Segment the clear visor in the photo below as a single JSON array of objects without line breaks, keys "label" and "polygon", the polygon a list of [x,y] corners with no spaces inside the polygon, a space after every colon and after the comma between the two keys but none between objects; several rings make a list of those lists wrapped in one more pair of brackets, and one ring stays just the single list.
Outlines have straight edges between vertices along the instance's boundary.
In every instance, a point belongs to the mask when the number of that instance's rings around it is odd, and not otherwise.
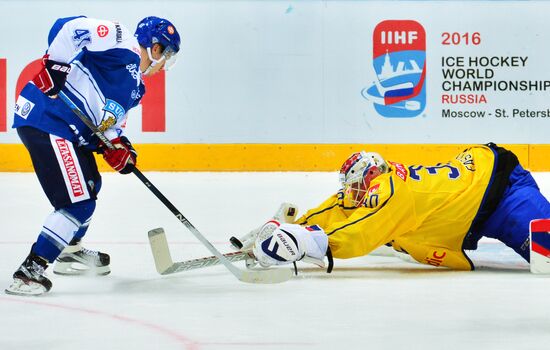
[{"label": "clear visor", "polygon": [[165,63],[163,69],[167,71],[168,70],[172,68],[175,64],[177,59],[177,54],[171,47],[167,47],[163,52],[162,58],[160,59],[165,61]]},{"label": "clear visor", "polygon": [[165,48],[163,52],[161,57],[157,60],[153,58],[150,46],[147,49],[148,56],[152,63],[151,64],[144,73],[146,76],[156,65],[165,63],[162,68],[165,72],[174,66],[177,58],[177,53],[170,47]]}]

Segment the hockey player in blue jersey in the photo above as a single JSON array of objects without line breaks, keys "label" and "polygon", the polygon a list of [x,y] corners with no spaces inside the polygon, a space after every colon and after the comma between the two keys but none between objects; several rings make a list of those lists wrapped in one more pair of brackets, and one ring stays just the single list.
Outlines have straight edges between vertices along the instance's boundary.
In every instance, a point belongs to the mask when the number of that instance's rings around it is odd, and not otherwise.
[{"label": "hockey player in blue jersey", "polygon": [[[13,275],[14,283],[5,290],[7,294],[28,295],[40,295],[50,290],[53,284],[45,275],[45,269],[55,261],[54,273],[73,275],[85,272],[103,275],[110,273],[110,256],[104,253],[83,248],[80,242],[87,230],[95,208],[97,195],[101,187],[101,179],[93,153],[101,153],[108,164],[122,174],[131,173],[136,164],[137,154],[124,132],[128,110],[138,105],[145,91],[142,75],[152,75],[174,63],[180,45],[180,37],[174,25],[164,18],[147,17],[140,21],[134,34],[120,23],[80,16],[58,19],[49,31],[47,51],[42,60],[43,68],[22,90],[15,106],[14,127],[30,155],[36,175],[54,210],[45,220],[41,231],[28,256]],[[62,90],[93,122],[115,146],[114,150],[107,149],[57,95]]]}]

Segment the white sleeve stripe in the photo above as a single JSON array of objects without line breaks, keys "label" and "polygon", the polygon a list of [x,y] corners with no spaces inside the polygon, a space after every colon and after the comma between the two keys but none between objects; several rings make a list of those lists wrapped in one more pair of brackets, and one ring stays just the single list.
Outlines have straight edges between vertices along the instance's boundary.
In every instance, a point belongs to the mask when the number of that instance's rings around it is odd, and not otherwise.
[{"label": "white sleeve stripe", "polygon": [[71,83],[67,82],[66,85],[67,89],[74,95],[78,98],[78,100],[82,102],[83,105],[88,117],[96,126],[99,124],[98,119],[93,112],[92,109],[87,100]]},{"label": "white sleeve stripe", "polygon": [[73,63],[77,68],[81,70],[83,74],[87,76],[90,82],[94,89],[97,93],[101,101],[102,101],[104,105],[106,102],[105,98],[98,86],[97,83],[88,69],[79,61],[74,61]]}]

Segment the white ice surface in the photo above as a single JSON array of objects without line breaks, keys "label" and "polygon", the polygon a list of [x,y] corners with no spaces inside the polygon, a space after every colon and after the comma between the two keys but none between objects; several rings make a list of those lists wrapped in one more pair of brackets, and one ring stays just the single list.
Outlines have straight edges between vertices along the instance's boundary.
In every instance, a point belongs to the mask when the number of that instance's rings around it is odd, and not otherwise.
[{"label": "white ice surface", "polygon": [[[66,349],[70,350],[125,349],[377,349],[545,349],[550,347],[550,278],[531,275],[527,264],[510,250],[493,241],[484,241],[472,258],[482,266],[474,272],[456,272],[408,263],[392,257],[366,257],[348,260],[337,260],[334,272],[330,275],[306,265],[299,265],[303,272],[297,277],[280,285],[252,285],[239,282],[221,266],[166,276],[156,274],[147,239],[147,230],[162,226],[166,230],[174,260],[211,255],[137,178],[110,173],[106,175],[94,219],[85,241],[87,247],[108,252],[111,256],[112,273],[104,277],[71,277],[49,274],[54,286],[51,292],[41,297],[21,297],[0,295],[0,349]],[[280,202],[292,201],[304,209],[317,204],[338,187],[335,173],[146,173],[148,177],[203,234],[222,251],[230,251],[227,239],[232,235],[238,235],[260,224],[276,210]],[[26,256],[50,208],[33,174],[0,173],[0,287],[9,286],[13,272]],[[550,196],[550,173],[534,174],[546,197]]]}]

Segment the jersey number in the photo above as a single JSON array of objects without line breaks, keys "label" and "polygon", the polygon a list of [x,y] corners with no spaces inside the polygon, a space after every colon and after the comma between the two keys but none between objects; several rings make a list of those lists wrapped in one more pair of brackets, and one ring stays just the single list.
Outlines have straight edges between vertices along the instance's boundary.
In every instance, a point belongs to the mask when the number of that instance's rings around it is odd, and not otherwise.
[{"label": "jersey number", "polygon": [[455,167],[447,163],[448,164],[439,164],[435,166],[428,166],[426,167],[421,165],[415,166],[409,166],[409,171],[411,179],[419,181],[422,179],[419,173],[421,169],[425,168],[429,175],[436,175],[442,169],[448,169],[448,179],[457,179],[460,175],[459,169]]},{"label": "jersey number", "polygon": [[86,42],[91,43],[91,35],[89,30],[85,29],[78,29],[74,30],[73,40],[77,48],[86,44]]}]

